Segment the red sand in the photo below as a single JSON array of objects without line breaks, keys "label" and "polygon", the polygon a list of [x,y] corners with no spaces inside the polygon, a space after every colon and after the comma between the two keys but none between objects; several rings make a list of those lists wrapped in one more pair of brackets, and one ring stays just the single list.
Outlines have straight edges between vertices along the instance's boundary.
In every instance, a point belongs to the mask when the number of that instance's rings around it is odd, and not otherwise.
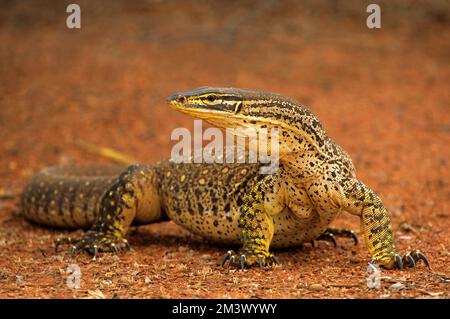
[{"label": "red sand", "polygon": [[[364,245],[353,246],[350,240],[340,240],[338,249],[322,242],[315,248],[294,249],[276,252],[283,265],[271,270],[227,271],[216,264],[227,248],[208,244],[171,223],[144,226],[132,231],[129,237],[133,250],[124,256],[102,255],[94,262],[85,254],[72,261],[67,255],[53,253],[53,240],[67,232],[43,228],[26,222],[14,207],[14,199],[0,199],[0,297],[13,298],[95,297],[196,298],[445,298],[449,298],[449,197],[450,120],[449,75],[450,37],[448,21],[427,11],[421,15],[414,11],[408,16],[387,11],[382,30],[373,31],[365,28],[365,8],[351,10],[343,5],[336,11],[318,4],[302,7],[296,3],[224,8],[219,4],[200,5],[186,1],[131,4],[119,2],[108,7],[81,2],[83,17],[81,30],[66,30],[63,2],[2,3],[0,35],[1,84],[0,89],[0,192],[20,190],[32,175],[45,166],[70,162],[83,163],[108,161],[88,154],[73,145],[77,139],[117,149],[143,162],[151,163],[171,153],[170,133],[176,126],[192,127],[192,119],[164,106],[165,97],[177,91],[208,85],[258,88],[291,96],[308,105],[319,117],[330,135],[351,154],[360,178],[378,192],[392,214],[392,221],[400,251],[422,248],[431,262],[431,271],[420,264],[415,270],[383,271],[382,290],[368,290],[366,283],[366,268],[370,257]],[[66,267],[73,262],[80,264],[82,275],[81,289],[71,291],[66,285]],[[344,213],[334,225],[359,230],[359,220]],[[397,282],[404,284],[401,290],[388,289]],[[49,10],[39,10],[42,4]]]}]

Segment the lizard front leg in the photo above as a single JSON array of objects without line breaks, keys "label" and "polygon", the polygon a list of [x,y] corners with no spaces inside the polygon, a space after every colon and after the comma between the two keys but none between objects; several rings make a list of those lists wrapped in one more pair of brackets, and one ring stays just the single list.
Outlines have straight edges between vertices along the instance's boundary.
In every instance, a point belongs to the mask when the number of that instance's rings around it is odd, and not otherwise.
[{"label": "lizard front leg", "polygon": [[241,268],[257,266],[261,269],[265,266],[270,266],[278,262],[275,256],[268,251],[274,234],[274,227],[272,215],[281,212],[283,205],[280,199],[279,185],[275,180],[275,176],[269,176],[256,185],[256,186],[245,198],[244,203],[240,208],[240,213],[239,226],[241,229],[241,238],[243,246],[237,255],[232,251],[228,251],[224,258],[222,265],[228,262],[228,266],[234,263],[238,263]]},{"label": "lizard front leg", "polygon": [[415,267],[416,263],[421,259],[429,267],[428,261],[422,252],[418,250],[413,251],[404,255],[400,255],[395,245],[393,232],[391,226],[391,222],[389,214],[387,210],[377,195],[361,181],[354,179],[348,179],[343,181],[344,189],[344,200],[346,208],[351,213],[360,216],[361,220],[361,231],[369,251],[373,258],[372,262],[377,263],[387,269],[409,267]]},{"label": "lizard front leg", "polygon": [[[117,252],[129,250],[129,244],[125,237],[130,225],[137,216],[137,212],[142,216],[142,210],[148,215],[154,214],[155,218],[161,215],[159,208],[155,210],[155,204],[148,201],[148,193],[154,192],[155,184],[155,176],[151,167],[140,164],[136,164],[129,167],[120,175],[118,179],[103,196],[98,209],[96,220],[90,230],[79,238],[61,238],[56,241],[56,249],[63,244],[72,244],[72,253],[77,253],[82,251],[86,251],[95,257],[98,251],[108,251]],[[143,219],[150,219],[145,215]]]}]

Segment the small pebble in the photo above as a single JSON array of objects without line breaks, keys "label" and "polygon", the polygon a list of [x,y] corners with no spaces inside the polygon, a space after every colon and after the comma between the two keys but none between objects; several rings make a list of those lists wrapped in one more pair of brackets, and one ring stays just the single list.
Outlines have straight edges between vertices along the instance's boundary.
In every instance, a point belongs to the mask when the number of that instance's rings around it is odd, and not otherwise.
[{"label": "small pebble", "polygon": [[400,282],[398,282],[394,284],[389,287],[390,290],[401,290],[405,288],[405,285]]},{"label": "small pebble", "polygon": [[107,285],[111,285],[112,283],[113,282],[109,279],[105,279],[104,281],[103,279],[103,284]]},{"label": "small pebble", "polygon": [[309,289],[318,291],[326,289],[320,284],[313,284],[309,286]]}]

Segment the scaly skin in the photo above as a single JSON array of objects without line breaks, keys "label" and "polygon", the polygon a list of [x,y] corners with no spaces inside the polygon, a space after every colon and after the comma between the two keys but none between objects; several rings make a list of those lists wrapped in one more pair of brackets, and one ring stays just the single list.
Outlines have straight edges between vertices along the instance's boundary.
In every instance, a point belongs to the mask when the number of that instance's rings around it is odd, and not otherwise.
[{"label": "scaly skin", "polygon": [[34,177],[25,190],[23,200],[24,216],[38,223],[63,227],[91,227],[81,238],[62,238],[57,244],[71,243],[75,252],[85,250],[95,255],[100,250],[121,251],[129,248],[125,237],[131,223],[151,223],[169,219],[193,232],[210,240],[222,243],[242,243],[243,247],[237,255],[230,250],[223,261],[229,265],[235,263],[243,267],[271,265],[277,261],[269,249],[273,247],[288,247],[316,240],[328,240],[335,243],[335,236],[356,237],[352,231],[331,229],[327,227],[341,211],[346,211],[361,218],[361,230],[373,262],[389,269],[415,265],[420,259],[429,264],[421,251],[415,251],[401,256],[396,249],[388,213],[378,196],[357,178],[353,164],[346,152],[327,136],[318,119],[308,108],[289,98],[275,94],[251,90],[215,88],[202,88],[191,92],[175,94],[166,101],[172,108],[204,120],[220,128],[278,128],[280,162],[278,171],[271,175],[259,174],[260,164],[177,164],[168,160],[163,160],[151,166],[139,164],[128,167],[119,175],[114,174],[117,170],[102,171],[98,168],[88,168],[86,173],[79,168],[54,168],[45,170]]}]

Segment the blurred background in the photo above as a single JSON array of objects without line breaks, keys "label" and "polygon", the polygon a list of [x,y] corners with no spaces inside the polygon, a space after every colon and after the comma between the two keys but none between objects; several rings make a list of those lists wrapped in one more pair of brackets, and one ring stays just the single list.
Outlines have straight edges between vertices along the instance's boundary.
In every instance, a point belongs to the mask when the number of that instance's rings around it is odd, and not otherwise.
[{"label": "blurred background", "polygon": [[[163,103],[168,95],[202,86],[217,86],[254,88],[288,95],[307,105],[318,115],[329,134],[350,153],[355,163],[359,177],[381,195],[392,214],[394,229],[401,232],[400,224],[406,221],[420,231],[420,235],[398,243],[403,250],[411,246],[423,248],[434,265],[444,271],[447,257],[450,199],[449,174],[450,142],[450,1],[401,0],[375,1],[381,8],[381,29],[368,29],[366,25],[368,1],[347,0],[261,1],[236,0],[226,1],[161,0],[129,1],[72,0],[68,1],[15,1],[1,0],[0,5],[0,191],[19,190],[34,173],[48,165],[72,163],[105,162],[109,160],[92,155],[76,146],[77,140],[118,150],[142,162],[151,163],[171,154],[170,132],[177,127],[192,127],[193,119],[170,109]],[[9,242],[25,229],[35,234],[40,242],[48,232],[33,228],[19,218],[9,221],[11,204],[0,203],[1,233],[8,234],[0,243]],[[81,29],[68,29],[66,7],[73,2],[81,6]],[[2,248],[4,258],[21,250],[27,239],[18,237],[15,243]],[[358,219],[347,217],[340,224],[358,229]],[[7,267],[15,268],[16,261],[4,259]],[[367,252],[361,249],[363,261]],[[49,238],[44,246],[51,246]]]},{"label": "blurred background", "polygon": [[[168,108],[163,101],[172,93],[202,86],[225,86],[255,88],[288,95],[307,105],[319,116],[330,135],[351,154],[361,175],[374,184],[412,189],[403,196],[413,194],[429,184],[435,185],[442,176],[449,177],[448,168],[450,133],[449,77],[450,37],[450,1],[380,1],[382,29],[368,29],[366,25],[368,1],[198,1],[176,0],[119,1],[77,1],[81,8],[81,29],[67,29],[66,24],[68,1],[2,1],[0,13],[0,137],[0,176],[2,187],[20,188],[29,177],[44,166],[74,162],[108,161],[89,154],[75,145],[76,140],[116,149],[142,162],[150,163],[171,154],[170,132],[177,127],[192,127],[193,119]],[[447,177],[443,188],[448,191]]]}]

